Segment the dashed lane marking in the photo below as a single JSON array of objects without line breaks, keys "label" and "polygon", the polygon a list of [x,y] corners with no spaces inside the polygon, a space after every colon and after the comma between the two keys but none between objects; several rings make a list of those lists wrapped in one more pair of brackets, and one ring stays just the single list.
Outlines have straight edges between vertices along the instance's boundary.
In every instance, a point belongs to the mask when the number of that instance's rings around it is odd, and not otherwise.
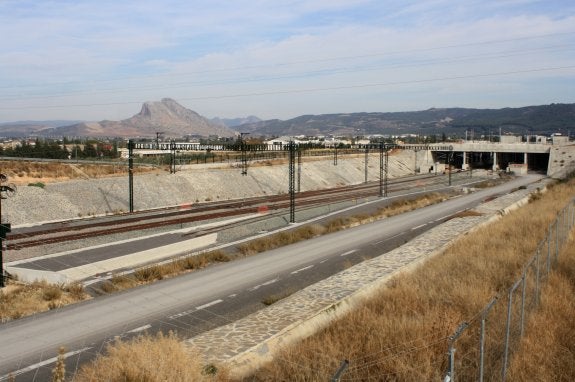
[{"label": "dashed lane marking", "polygon": [[248,289],[248,291],[254,291],[260,288],[260,287],[269,285],[274,283],[278,281],[279,279],[280,278],[277,278],[270,280],[263,283],[255,286]]},{"label": "dashed lane marking", "polygon": [[427,225],[427,223],[423,224],[422,224],[418,226],[411,228],[411,230],[416,230],[423,227]]},{"label": "dashed lane marking", "polygon": [[305,267],[292,272],[290,273],[292,274],[296,274],[303,271],[310,269],[314,267],[314,265],[310,265],[310,266]]},{"label": "dashed lane marking", "polygon": [[196,307],[196,310],[199,310],[207,308],[220,303],[224,301],[220,299],[217,300],[213,301],[203,305]]},{"label": "dashed lane marking", "polygon": [[340,255],[341,257],[349,255],[354,253],[357,252],[357,249],[353,249],[355,250],[351,250],[344,253]]},{"label": "dashed lane marking", "polygon": [[151,328],[151,325],[149,324],[136,328],[131,330],[126,333],[135,333],[146,330],[147,329]]},{"label": "dashed lane marking", "polygon": [[223,302],[223,300],[219,299],[218,299],[200,306],[196,307],[180,313],[172,315],[167,318],[172,319],[174,319],[182,317],[193,313],[199,310],[201,310]]}]

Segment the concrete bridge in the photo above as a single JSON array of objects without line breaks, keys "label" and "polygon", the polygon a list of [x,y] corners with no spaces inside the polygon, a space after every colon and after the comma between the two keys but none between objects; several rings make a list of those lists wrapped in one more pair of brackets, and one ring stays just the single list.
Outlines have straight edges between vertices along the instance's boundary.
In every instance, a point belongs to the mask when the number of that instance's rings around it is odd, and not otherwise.
[{"label": "concrete bridge", "polygon": [[451,151],[446,151],[438,145],[431,144],[428,151],[414,151],[416,172],[444,172],[447,168],[447,163],[451,155],[452,170],[467,170],[477,168],[511,171],[522,174],[531,171],[542,172],[553,178],[563,178],[570,172],[575,171],[575,144],[571,143],[566,139],[556,140],[551,143],[533,143],[523,142],[505,143],[481,141],[468,141],[456,143],[449,143],[452,149]]}]

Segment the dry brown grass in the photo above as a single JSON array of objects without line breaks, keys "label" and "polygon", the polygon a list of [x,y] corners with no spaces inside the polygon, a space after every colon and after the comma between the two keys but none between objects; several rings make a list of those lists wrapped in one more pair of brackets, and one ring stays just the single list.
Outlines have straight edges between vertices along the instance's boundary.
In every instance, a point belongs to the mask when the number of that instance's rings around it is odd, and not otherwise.
[{"label": "dry brown grass", "polygon": [[104,293],[111,293],[141,285],[148,284],[158,280],[176,276],[194,270],[203,268],[212,263],[225,262],[232,260],[229,256],[220,250],[216,250],[201,254],[190,256],[186,256],[165,264],[148,266],[137,269],[133,274],[114,275],[110,280],[99,285],[99,292]]},{"label": "dry brown grass", "polygon": [[560,255],[556,271],[551,274],[547,284],[542,288],[541,307],[530,319],[527,325],[525,335],[515,356],[512,360],[510,367],[508,380],[513,381],[575,381],[575,242],[572,237]]},{"label": "dry brown grass", "polygon": [[[459,324],[476,316],[493,296],[508,289],[519,277],[527,260],[533,256],[536,247],[559,209],[563,207],[575,192],[575,186],[573,182],[555,187],[540,199],[492,224],[464,237],[442,254],[426,262],[425,266],[395,278],[378,295],[350,314],[298,344],[281,352],[273,363],[265,366],[247,380],[264,381],[284,380],[287,375],[294,381],[329,380],[343,359],[350,359],[350,366],[343,376],[350,380],[429,381],[443,379],[446,368],[447,337],[453,334]],[[477,339],[463,336],[457,341],[457,354],[461,357],[477,360]],[[458,380],[475,380],[477,368],[462,368],[457,371]],[[505,309],[494,309],[490,315],[490,322],[505,322]],[[499,369],[491,370],[498,364],[487,364],[486,375],[499,375]],[[539,351],[534,356],[546,357],[545,352]],[[563,325],[560,318],[556,326]],[[564,318],[572,321],[572,315]],[[574,282],[572,271],[570,282]]]},{"label": "dry brown grass", "polygon": [[238,248],[239,252],[244,255],[251,255],[305,240],[318,236],[326,232],[325,228],[319,225],[313,224],[315,225],[304,226],[297,229],[296,230],[284,231],[258,239],[249,241],[240,245]]},{"label": "dry brown grass", "polygon": [[208,373],[209,369],[204,369],[199,356],[187,353],[181,345],[177,337],[173,334],[163,335],[161,333],[155,336],[145,335],[139,336],[130,342],[124,342],[118,341],[108,346],[106,350],[107,356],[100,356],[92,362],[82,367],[74,380],[78,382],[155,382],[222,381],[227,379],[225,370],[217,368],[218,372],[214,375]]},{"label": "dry brown grass", "polygon": [[382,217],[389,217],[397,215],[413,210],[435,204],[439,203],[447,199],[447,196],[437,193],[430,193],[414,199],[400,199],[395,201],[388,206],[383,208],[379,210],[377,216],[381,218]]},{"label": "dry brown grass", "polygon": [[30,284],[26,284],[10,282],[7,288],[4,288],[0,293],[0,320],[4,321],[34,314],[56,308],[87,299],[89,295],[85,293],[83,287],[79,284],[61,285],[55,285],[44,282],[37,282]]},{"label": "dry brown grass", "polygon": [[[13,161],[0,161],[0,166],[2,170],[9,178],[9,182],[19,185],[26,185],[32,183],[46,183],[64,181],[74,179],[99,178],[113,176],[125,176],[127,173],[127,165],[121,161],[116,164],[84,164],[80,163],[76,164],[69,163],[47,162]],[[133,171],[137,173],[153,172],[158,170],[151,167],[136,166]]]},{"label": "dry brown grass", "polygon": [[304,226],[295,230],[285,231],[258,239],[249,241],[239,246],[239,252],[243,255],[251,255],[284,246],[325,234],[335,232],[359,225],[369,223],[387,217],[396,215],[443,201],[446,197],[437,193],[430,193],[411,200],[399,200],[384,208],[380,209],[372,214],[361,213],[350,217],[340,218],[335,218],[322,225],[316,224]]},{"label": "dry brown grass", "polygon": [[297,290],[290,288],[288,289],[283,291],[279,293],[273,294],[266,297],[262,300],[262,303],[267,306],[271,305],[283,299],[288,297],[297,291]]}]

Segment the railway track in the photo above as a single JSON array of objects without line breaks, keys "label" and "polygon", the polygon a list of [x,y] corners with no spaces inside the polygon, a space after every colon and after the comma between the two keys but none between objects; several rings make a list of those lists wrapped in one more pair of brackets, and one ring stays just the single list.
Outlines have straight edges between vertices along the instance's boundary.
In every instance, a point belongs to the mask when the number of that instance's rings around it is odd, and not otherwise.
[{"label": "railway track", "polygon": [[[132,214],[52,223],[41,226],[15,230],[7,235],[6,246],[8,250],[16,250],[46,245],[134,231],[148,230],[170,226],[176,226],[194,222],[266,212],[273,213],[282,213],[290,206],[289,194],[260,197],[256,197],[239,200],[193,205],[195,206],[174,207],[136,212]],[[379,195],[379,181],[371,183],[297,193],[296,202],[298,208],[309,208],[323,204],[334,203]],[[442,176],[429,175],[406,179],[393,179],[389,181],[388,186],[389,191],[398,191],[422,185],[429,185],[446,181]]]}]

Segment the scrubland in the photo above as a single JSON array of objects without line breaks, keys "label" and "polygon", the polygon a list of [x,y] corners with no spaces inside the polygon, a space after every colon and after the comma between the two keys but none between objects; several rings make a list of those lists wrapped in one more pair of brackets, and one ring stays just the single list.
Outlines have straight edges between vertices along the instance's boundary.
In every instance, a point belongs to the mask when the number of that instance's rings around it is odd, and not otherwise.
[{"label": "scrubland", "polygon": [[[0,161],[0,166],[2,173],[8,176],[8,182],[18,185],[26,185],[32,183],[36,185],[47,183],[65,181],[73,179],[88,179],[115,176],[125,176],[127,173],[127,164],[120,162],[113,164],[106,163],[98,164],[46,162],[9,161]],[[156,171],[158,170],[152,167],[138,166],[134,168],[134,173],[139,173]]]}]

